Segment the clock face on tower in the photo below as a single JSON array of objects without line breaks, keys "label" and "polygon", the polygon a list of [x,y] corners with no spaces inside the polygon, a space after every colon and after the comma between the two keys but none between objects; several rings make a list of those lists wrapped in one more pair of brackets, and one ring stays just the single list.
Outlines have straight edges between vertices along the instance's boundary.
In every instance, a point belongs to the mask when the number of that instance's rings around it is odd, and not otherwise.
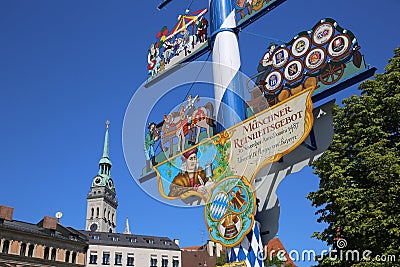
[{"label": "clock face on tower", "polygon": [[94,184],[96,185],[100,185],[102,181],[102,177],[100,176],[96,176],[93,181]]},{"label": "clock face on tower", "polygon": [[94,222],[89,225],[89,229],[87,229],[93,232],[97,231],[99,228],[99,224],[98,222]]},{"label": "clock face on tower", "polygon": [[114,185],[113,186],[113,182],[110,178],[107,185],[110,189],[113,189]]}]

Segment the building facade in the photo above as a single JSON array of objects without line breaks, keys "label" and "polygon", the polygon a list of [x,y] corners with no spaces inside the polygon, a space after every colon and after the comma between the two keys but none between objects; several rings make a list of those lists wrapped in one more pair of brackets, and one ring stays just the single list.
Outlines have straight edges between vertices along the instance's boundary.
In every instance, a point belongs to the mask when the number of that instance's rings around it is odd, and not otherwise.
[{"label": "building facade", "polygon": [[89,247],[86,261],[88,266],[102,266],[106,265],[115,266],[129,266],[152,267],[181,267],[181,252],[179,246],[173,241],[166,237],[145,236],[141,235],[123,234],[100,232],[81,231],[86,235],[89,240]]},{"label": "building facade", "polygon": [[75,266],[85,266],[87,246],[87,237],[80,232],[69,227],[65,227],[58,223],[58,219],[46,216],[39,223],[35,224],[14,220],[12,219],[13,209],[10,207],[0,206],[0,266],[7,266],[11,267],[24,266],[58,266],[62,267]]}]

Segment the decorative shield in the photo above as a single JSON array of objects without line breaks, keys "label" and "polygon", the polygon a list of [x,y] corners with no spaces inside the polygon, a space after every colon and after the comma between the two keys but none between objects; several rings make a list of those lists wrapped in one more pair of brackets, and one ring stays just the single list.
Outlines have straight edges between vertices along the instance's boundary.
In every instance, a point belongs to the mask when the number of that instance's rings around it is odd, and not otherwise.
[{"label": "decorative shield", "polygon": [[255,193],[248,181],[245,177],[235,176],[231,176],[222,180],[216,184],[209,198],[205,207],[205,218],[206,224],[209,229],[209,233],[212,240],[228,247],[233,247],[240,243],[246,235],[251,229],[254,223],[254,214],[256,206],[256,198]]}]

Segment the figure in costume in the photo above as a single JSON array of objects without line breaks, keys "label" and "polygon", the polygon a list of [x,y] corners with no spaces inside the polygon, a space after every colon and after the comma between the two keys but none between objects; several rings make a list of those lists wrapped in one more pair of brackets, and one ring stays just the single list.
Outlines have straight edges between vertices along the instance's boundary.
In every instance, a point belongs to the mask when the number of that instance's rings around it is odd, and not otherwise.
[{"label": "figure in costume", "polygon": [[151,122],[148,126],[149,131],[147,132],[145,136],[144,147],[146,158],[146,171],[150,173],[150,159],[152,163],[152,167],[158,164],[155,159],[154,146],[155,142],[158,141],[159,137],[159,133],[154,122]]},{"label": "figure in costume", "polygon": [[256,84],[259,85],[263,83],[265,79],[268,74],[272,69],[272,54],[274,51],[276,47],[276,44],[274,43],[270,43],[268,52],[266,52],[261,60],[260,61],[257,70],[259,74],[256,81]]},{"label": "figure in costume", "polygon": [[184,153],[183,154],[183,164],[185,164],[185,168],[182,169],[181,172],[176,175],[171,183],[169,192],[168,196],[172,197],[176,197],[180,196],[185,193],[191,191],[196,191],[203,195],[207,195],[208,193],[207,187],[205,186],[208,180],[205,172],[198,164],[197,155],[198,149],[196,147]]}]

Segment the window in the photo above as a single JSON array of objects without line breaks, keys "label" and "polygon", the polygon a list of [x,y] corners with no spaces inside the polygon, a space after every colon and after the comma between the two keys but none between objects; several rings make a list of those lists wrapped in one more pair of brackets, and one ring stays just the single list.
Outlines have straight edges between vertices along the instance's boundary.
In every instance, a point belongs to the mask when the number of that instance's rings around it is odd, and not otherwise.
[{"label": "window", "polygon": [[115,236],[112,236],[111,239],[113,241],[119,241],[119,238]]},{"label": "window", "polygon": [[154,244],[154,240],[152,239],[145,239],[148,244]]},{"label": "window", "polygon": [[44,255],[43,257],[46,261],[49,257],[49,247],[46,247],[44,250]]},{"label": "window", "polygon": [[118,251],[115,255],[115,265],[122,265],[122,253],[118,253]]},{"label": "window", "polygon": [[53,248],[51,254],[51,260],[55,261],[56,259],[56,248]]},{"label": "window", "polygon": [[97,207],[96,212],[96,218],[99,218],[99,207]]},{"label": "window", "polygon": [[97,235],[92,235],[92,239],[97,240],[99,240],[101,238]]},{"label": "window", "polygon": [[24,243],[22,243],[20,247],[20,256],[25,256],[27,245]]},{"label": "window", "polygon": [[108,252],[103,252],[103,260],[102,264],[105,265],[109,265],[110,263],[110,253]]},{"label": "window", "polygon": [[133,243],[137,242],[137,238],[131,238],[133,237],[129,238],[128,237],[129,242]]},{"label": "window", "polygon": [[128,253],[127,258],[127,266],[134,266],[134,254],[130,253]]},{"label": "window", "polygon": [[30,245],[29,246],[28,253],[28,257],[33,257],[34,247],[34,245],[32,244]]},{"label": "window", "polygon": [[150,261],[150,267],[156,267],[157,265],[157,259],[155,255],[152,255]]},{"label": "window", "polygon": [[97,252],[90,252],[89,264],[97,264]]},{"label": "window", "polygon": [[167,256],[163,256],[162,261],[161,267],[162,266],[163,267],[167,267],[168,265],[168,260]]},{"label": "window", "polygon": [[179,265],[179,260],[177,259],[173,259],[172,264],[173,267],[178,267]]},{"label": "window", "polygon": [[74,263],[76,263],[76,258],[77,254],[78,253],[74,252],[72,254],[72,263],[76,264]]},{"label": "window", "polygon": [[10,241],[9,240],[5,240],[3,243],[3,246],[2,253],[7,254],[8,254],[10,243]]},{"label": "window", "polygon": [[94,209],[92,206],[91,211],[91,219],[93,219],[94,215]]},{"label": "window", "polygon": [[65,262],[67,262],[68,264],[70,256],[70,251],[66,251],[65,254]]}]

